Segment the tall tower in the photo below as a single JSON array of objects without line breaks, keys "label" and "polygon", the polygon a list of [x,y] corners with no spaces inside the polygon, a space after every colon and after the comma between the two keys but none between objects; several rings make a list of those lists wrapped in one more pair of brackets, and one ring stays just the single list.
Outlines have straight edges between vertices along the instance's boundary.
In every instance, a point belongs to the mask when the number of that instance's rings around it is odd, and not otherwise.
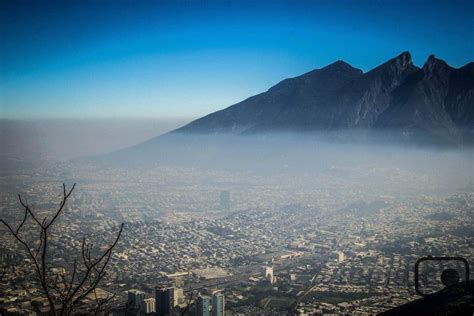
[{"label": "tall tower", "polygon": [[274,283],[273,268],[274,267],[268,266],[266,267],[265,268],[265,278],[272,284]]},{"label": "tall tower", "polygon": [[159,316],[172,316],[174,313],[174,287],[157,287],[155,290],[155,294],[156,314]]},{"label": "tall tower", "polygon": [[230,192],[228,191],[222,191],[220,194],[220,209],[223,210],[229,210],[230,208]]},{"label": "tall tower", "polygon": [[154,313],[155,313],[156,309],[155,304],[155,298],[148,298],[144,300],[144,309],[143,307],[142,311],[147,314]]},{"label": "tall tower", "polygon": [[184,293],[183,288],[177,287],[173,287],[173,306],[175,306],[180,305],[184,303]]},{"label": "tall tower", "polygon": [[196,301],[196,308],[195,315],[198,316],[210,316],[211,298],[208,296],[203,296],[199,295]]},{"label": "tall tower", "polygon": [[225,308],[225,298],[223,294],[221,293],[217,293],[213,295],[212,300],[212,316],[224,316]]},{"label": "tall tower", "polygon": [[145,293],[141,291],[134,289],[129,291],[128,292],[128,298],[127,303],[130,308],[133,309],[141,307],[144,303],[145,297]]},{"label": "tall tower", "polygon": [[341,251],[336,251],[335,254],[336,260],[340,263],[344,261],[345,259],[344,253]]}]

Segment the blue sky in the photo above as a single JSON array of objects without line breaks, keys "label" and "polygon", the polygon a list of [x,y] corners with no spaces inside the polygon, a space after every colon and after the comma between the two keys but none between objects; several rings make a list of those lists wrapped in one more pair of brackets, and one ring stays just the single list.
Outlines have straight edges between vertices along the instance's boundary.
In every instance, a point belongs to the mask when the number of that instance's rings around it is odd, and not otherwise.
[{"label": "blue sky", "polygon": [[0,118],[138,118],[197,117],[223,108],[267,89],[284,78],[295,76],[340,59],[366,71],[406,50],[410,51],[416,64],[421,66],[431,52],[456,68],[474,60],[473,38],[474,6],[473,1],[287,1],[222,1],[218,2],[200,1],[134,1],[72,1],[1,1],[0,6]]}]

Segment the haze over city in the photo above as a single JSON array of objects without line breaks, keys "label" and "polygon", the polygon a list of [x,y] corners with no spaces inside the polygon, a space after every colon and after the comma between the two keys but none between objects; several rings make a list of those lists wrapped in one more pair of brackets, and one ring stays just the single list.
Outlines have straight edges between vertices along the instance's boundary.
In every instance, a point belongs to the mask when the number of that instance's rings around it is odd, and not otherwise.
[{"label": "haze over city", "polygon": [[472,288],[474,248],[474,52],[474,4],[470,1],[338,1],[41,1],[3,1],[0,10],[0,314],[11,315],[305,315],[350,314],[416,315],[420,314],[473,314]]}]

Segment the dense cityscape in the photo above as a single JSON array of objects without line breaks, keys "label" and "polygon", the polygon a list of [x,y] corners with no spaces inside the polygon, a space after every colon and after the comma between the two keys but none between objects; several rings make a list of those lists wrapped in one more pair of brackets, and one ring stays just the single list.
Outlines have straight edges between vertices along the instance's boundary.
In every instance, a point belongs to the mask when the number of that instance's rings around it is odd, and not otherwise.
[{"label": "dense cityscape", "polygon": [[[82,237],[87,237],[95,246],[96,254],[112,242],[121,222],[125,224],[123,234],[112,256],[105,279],[98,285],[99,296],[115,295],[108,303],[112,312],[119,315],[131,310],[144,314],[224,315],[281,314],[311,315],[337,313],[377,313],[419,298],[414,290],[414,264],[422,255],[474,257],[474,236],[473,231],[474,193],[471,183],[460,183],[457,188],[448,187],[440,175],[429,176],[406,169],[359,166],[333,166],[318,172],[294,175],[283,172],[271,175],[186,168],[156,168],[151,170],[97,169],[58,163],[18,175],[3,174],[0,216],[11,223],[17,223],[22,214],[16,193],[26,197],[40,218],[52,212],[59,201],[62,179],[68,186],[78,183],[54,232],[51,249],[52,269],[70,268],[72,260],[80,251]],[[26,315],[39,308],[47,311],[48,303],[42,296],[31,265],[20,245],[2,227],[0,265],[2,269],[0,306],[13,315]],[[439,278],[442,266],[423,267],[422,290],[429,294],[442,288]],[[446,263],[463,275],[463,265],[454,261]],[[93,296],[83,302],[85,308],[94,301]],[[32,285],[24,288],[25,281]]]},{"label": "dense cityscape", "polygon": [[271,316],[398,315],[474,316],[474,1],[470,0],[106,0],[0,0],[0,316]]}]

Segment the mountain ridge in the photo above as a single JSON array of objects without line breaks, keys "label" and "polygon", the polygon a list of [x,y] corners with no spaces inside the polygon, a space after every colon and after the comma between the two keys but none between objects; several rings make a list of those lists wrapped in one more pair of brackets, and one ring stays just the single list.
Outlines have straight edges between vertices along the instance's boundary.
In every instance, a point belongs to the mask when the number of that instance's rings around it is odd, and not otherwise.
[{"label": "mountain ridge", "polygon": [[[347,143],[375,142],[400,144],[456,146],[474,145],[474,62],[469,63],[459,68],[454,68],[432,54],[421,68],[414,65],[409,52],[404,52],[367,72],[360,70],[341,60],[292,78],[285,79],[263,92],[216,112],[204,116],[166,134],[155,137],[143,143],[105,155],[109,158],[126,161],[145,160],[152,162],[181,159],[196,159],[203,147],[210,153],[230,155],[230,150],[235,153],[236,148],[232,148],[230,142],[241,142],[235,138],[229,141],[215,135],[239,136],[260,135],[266,137],[271,134],[275,135],[274,139],[284,134],[290,135],[303,134],[314,138]],[[211,154],[202,155],[202,160],[215,161]],[[239,143],[242,149],[248,145]]]},{"label": "mountain ridge", "polygon": [[213,134],[217,133],[246,134],[279,131],[322,131],[342,129],[365,129],[376,130],[401,129],[405,132],[423,134],[435,137],[442,135],[443,141],[454,142],[462,142],[464,133],[459,129],[472,129],[474,125],[474,107],[473,103],[474,85],[474,62],[459,68],[454,68],[431,54],[421,69],[414,65],[410,53],[407,51],[364,73],[341,59],[320,69],[312,70],[299,76],[283,80],[264,92],[253,96],[219,111],[206,115],[170,133]]}]

